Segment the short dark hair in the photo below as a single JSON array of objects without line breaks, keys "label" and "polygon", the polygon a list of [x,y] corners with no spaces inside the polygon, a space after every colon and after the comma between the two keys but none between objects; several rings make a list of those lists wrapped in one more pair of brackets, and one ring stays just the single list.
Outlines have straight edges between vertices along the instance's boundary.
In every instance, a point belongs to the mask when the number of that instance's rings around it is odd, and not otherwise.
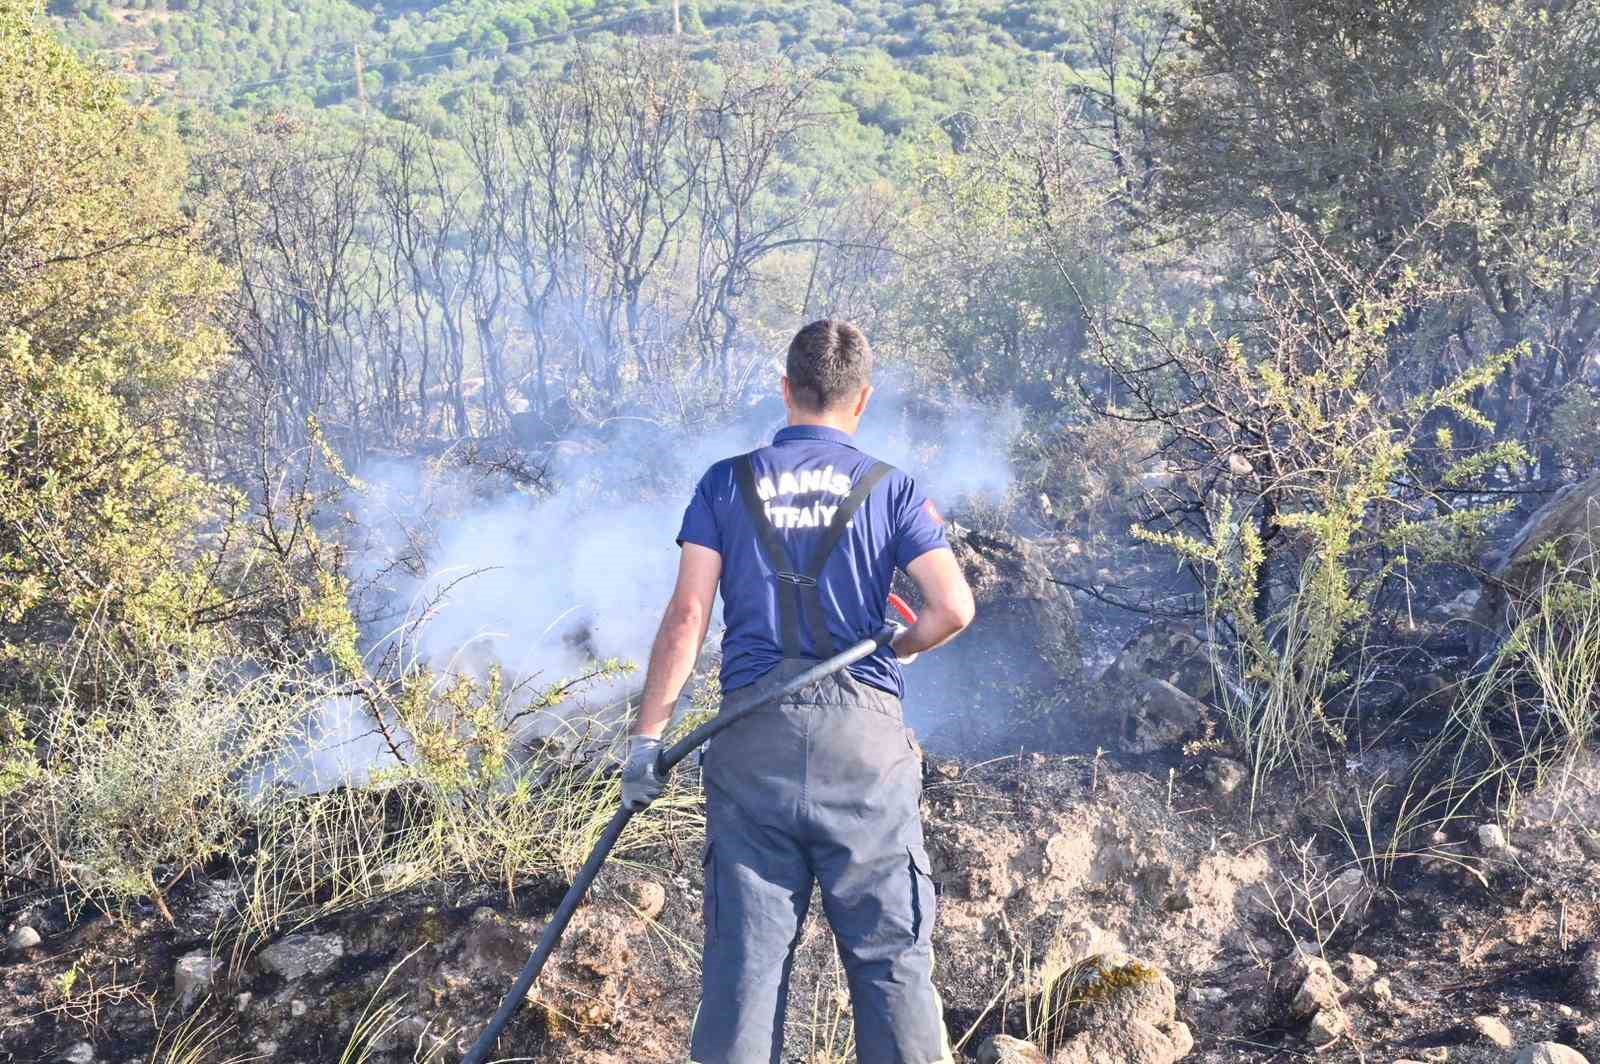
[{"label": "short dark hair", "polygon": [[823,319],[807,324],[795,335],[788,348],[786,372],[794,399],[802,408],[813,411],[828,410],[852,398],[870,382],[873,356],[865,336],[852,323]]}]

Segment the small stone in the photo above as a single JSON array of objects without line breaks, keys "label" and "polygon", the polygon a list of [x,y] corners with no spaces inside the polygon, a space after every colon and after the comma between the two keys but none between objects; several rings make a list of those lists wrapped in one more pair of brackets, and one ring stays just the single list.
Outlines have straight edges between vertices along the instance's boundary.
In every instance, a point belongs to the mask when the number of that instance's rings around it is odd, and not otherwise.
[{"label": "small stone", "polygon": [[293,934],[269,945],[261,951],[258,960],[263,970],[282,976],[285,980],[292,981],[308,975],[320,975],[331,969],[345,953],[343,939],[336,935]]},{"label": "small stone", "polygon": [[1343,1035],[1348,1028],[1348,1020],[1342,1009],[1334,1007],[1321,1009],[1312,1018],[1307,1030],[1307,1041],[1314,1046],[1325,1046],[1335,1041]]},{"label": "small stone", "polygon": [[1448,1047],[1431,1047],[1421,1050],[1422,1060],[1427,1064],[1446,1064],[1450,1059],[1451,1054]]},{"label": "small stone", "polygon": [[1186,1023],[1179,1021],[1174,1021],[1164,1031],[1173,1045],[1173,1060],[1180,1060],[1189,1055],[1194,1046],[1194,1040],[1192,1032]]},{"label": "small stone", "polygon": [[1319,962],[1310,972],[1292,997],[1290,1004],[1290,1014],[1297,1019],[1303,1019],[1319,1012],[1340,1010],[1342,996],[1348,992],[1348,988],[1332,974],[1325,962]]},{"label": "small stone", "polygon": [[302,999],[293,999],[290,1003],[290,1014],[292,1018],[301,1018],[307,1013],[307,1005]]},{"label": "small stone", "polygon": [[1479,846],[1485,853],[1494,856],[1505,856],[1514,852],[1503,830],[1498,824],[1488,823],[1480,826],[1477,831],[1476,835]]},{"label": "small stone", "polygon": [[378,874],[381,887],[386,892],[398,892],[421,881],[427,874],[427,868],[420,862],[390,862],[380,868]]},{"label": "small stone", "polygon": [[1346,958],[1346,970],[1350,981],[1353,985],[1362,986],[1368,983],[1376,976],[1378,969],[1376,961],[1365,955],[1357,953],[1349,953]]},{"label": "small stone", "polygon": [[624,889],[628,900],[644,920],[655,921],[665,909],[667,898],[666,889],[659,883],[646,879],[635,879],[628,882]]},{"label": "small stone", "polygon": [[8,949],[15,952],[22,952],[38,946],[42,940],[40,933],[32,927],[24,925],[19,927],[8,936],[6,944]]},{"label": "small stone", "polygon": [[1562,1044],[1553,1042],[1542,1042],[1524,1048],[1516,1057],[1514,1064],[1588,1064],[1587,1058],[1576,1050]]},{"label": "small stone", "polygon": [[1514,1040],[1508,1027],[1504,1022],[1495,1017],[1485,1015],[1475,1016],[1472,1022],[1474,1027],[1479,1035],[1484,1041],[1503,1049],[1510,1049],[1514,1044]]},{"label": "small stone", "polygon": [[1247,770],[1243,764],[1233,759],[1219,757],[1212,759],[1205,770],[1204,777],[1211,789],[1223,796],[1232,795],[1247,779]]},{"label": "small stone", "polygon": [[278,1047],[278,1043],[271,1039],[258,1041],[255,1046],[258,1054],[262,1057],[270,1057],[276,1054]]},{"label": "small stone", "polygon": [[1395,1003],[1395,996],[1389,977],[1381,977],[1374,980],[1368,989],[1369,994],[1375,1004],[1382,1008],[1391,1008]]},{"label": "small stone", "polygon": [[1191,986],[1186,993],[1186,1000],[1195,1005],[1215,1005],[1226,998],[1227,992],[1224,988]]},{"label": "small stone", "polygon": [[209,993],[222,966],[221,961],[202,950],[189,953],[179,959],[174,970],[175,991],[179,999],[181,1009],[186,1009],[197,998]]},{"label": "small stone", "polygon": [[235,1000],[237,1012],[244,1012],[248,1010],[253,1000],[253,994],[249,992],[241,992]]},{"label": "small stone", "polygon": [[1368,893],[1368,885],[1364,874],[1359,867],[1351,867],[1338,875],[1327,885],[1325,895],[1328,906],[1334,913],[1341,913],[1350,909],[1359,908]]},{"label": "small stone", "polygon": [[91,1064],[96,1058],[93,1046],[89,1042],[83,1041],[74,1044],[67,1049],[61,1059],[66,1064]]},{"label": "small stone", "polygon": [[1002,1034],[987,1039],[979,1048],[976,1059],[977,1064],[1046,1064],[1047,1059],[1042,1051],[1029,1042]]}]

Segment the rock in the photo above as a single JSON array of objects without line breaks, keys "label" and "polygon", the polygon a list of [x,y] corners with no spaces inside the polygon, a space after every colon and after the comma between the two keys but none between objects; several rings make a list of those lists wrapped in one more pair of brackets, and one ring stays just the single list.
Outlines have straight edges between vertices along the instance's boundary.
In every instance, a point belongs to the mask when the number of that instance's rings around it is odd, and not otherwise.
[{"label": "rock", "polygon": [[1485,823],[1477,829],[1476,836],[1479,847],[1489,856],[1502,859],[1507,859],[1515,855],[1515,851],[1508,841],[1502,828],[1496,823]]},{"label": "rock", "polygon": [[1124,747],[1131,753],[1146,754],[1177,745],[1198,732],[1206,714],[1206,705],[1167,681],[1133,673],[1126,679],[1120,702],[1124,710],[1121,726]]},{"label": "rock", "polygon": [[1390,980],[1386,977],[1381,977],[1373,981],[1368,992],[1375,1005],[1382,1009],[1391,1008],[1395,1003],[1395,997]]},{"label": "rock", "polygon": [[1241,763],[1233,759],[1218,757],[1211,760],[1205,770],[1204,777],[1207,784],[1212,790],[1223,796],[1230,796],[1247,780],[1248,774],[1246,767]]},{"label": "rock", "polygon": [[1562,1044],[1553,1042],[1541,1042],[1522,1049],[1514,1059],[1514,1064],[1588,1064],[1587,1058],[1576,1050]]},{"label": "rock", "polygon": [[1506,1024],[1498,1018],[1486,1015],[1480,1015],[1473,1018],[1472,1023],[1478,1034],[1484,1041],[1503,1049],[1510,1049],[1514,1044],[1514,1040],[1510,1031]]},{"label": "rock", "polygon": [[339,935],[292,934],[267,946],[259,953],[258,962],[263,971],[279,975],[290,982],[308,975],[320,975],[332,969],[344,955],[344,941]]},{"label": "rock", "polygon": [[1348,992],[1348,987],[1334,975],[1325,961],[1312,967],[1306,978],[1297,989],[1290,1000],[1290,1015],[1297,1020],[1314,1016],[1318,1012],[1341,1009],[1343,996]]},{"label": "rock", "polygon": [[207,951],[201,950],[186,954],[179,959],[174,970],[174,982],[180,1010],[185,1010],[197,999],[209,993],[222,966],[222,962]]},{"label": "rock", "polygon": [[1042,1051],[1031,1043],[1002,1034],[993,1036],[982,1043],[976,1057],[977,1064],[1047,1064],[1047,1059]]},{"label": "rock", "polygon": [[1134,1019],[1122,1026],[1086,1032],[1073,1038],[1051,1057],[1052,1064],[1174,1064],[1192,1048],[1192,1038],[1184,1031],[1187,1042],[1179,1044],[1170,1033],[1145,1020]]},{"label": "rock", "polygon": [[91,1064],[96,1058],[95,1050],[89,1042],[82,1041],[75,1043],[66,1050],[61,1059],[66,1064]]},{"label": "rock", "polygon": [[1193,698],[1203,701],[1209,700],[1215,692],[1215,675],[1206,644],[1188,627],[1176,621],[1163,619],[1149,623],[1126,643],[1106,672],[1116,676],[1139,674],[1166,681]]},{"label": "rock", "polygon": [[1349,987],[1335,976],[1329,963],[1309,944],[1299,943],[1274,974],[1273,984],[1279,993],[1288,995],[1291,1018],[1299,1020],[1308,1019],[1321,1009],[1339,1008]]},{"label": "rock", "polygon": [[1348,1019],[1342,1008],[1336,1006],[1322,1009],[1313,1015],[1307,1029],[1306,1038],[1311,1045],[1320,1047],[1328,1045],[1344,1035],[1348,1029]]},{"label": "rock", "polygon": [[1487,636],[1505,632],[1512,613],[1538,599],[1549,582],[1558,577],[1594,579],[1600,572],[1600,558],[1595,549],[1595,531],[1600,525],[1600,474],[1561,490],[1530,517],[1505,546],[1482,559],[1483,590],[1472,620]]},{"label": "rock", "polygon": [[1169,1024],[1176,1016],[1176,990],[1170,979],[1158,969],[1135,958],[1122,954],[1100,954],[1078,963],[1069,976],[1074,996],[1079,1002],[1072,1012],[1070,1022],[1075,1029],[1092,1031],[1113,1029],[1137,1018],[1154,1025]]},{"label": "rock", "polygon": [[1057,583],[1041,548],[1022,538],[1005,533],[966,532],[951,537],[951,546],[973,590],[980,617],[973,632],[981,628],[988,638],[968,649],[967,674],[981,688],[972,695],[981,700],[983,684],[991,683],[1009,690],[1019,686],[1043,690],[1080,681],[1083,664],[1078,628],[1078,612],[1069,590]]},{"label": "rock", "polygon": [[1351,867],[1342,872],[1327,884],[1325,896],[1329,908],[1337,915],[1343,915],[1364,908],[1366,902],[1370,897],[1370,889],[1363,871],[1358,867]]},{"label": "rock", "polygon": [[290,1014],[292,1018],[298,1019],[304,1017],[308,1009],[308,1005],[302,1000],[297,998],[290,1001]]},{"label": "rock", "polygon": [[488,910],[486,917],[475,914],[465,937],[462,952],[462,962],[468,970],[484,971],[504,976],[517,972],[525,962],[530,947],[525,937],[509,928],[493,910]]},{"label": "rock", "polygon": [[1346,972],[1351,985],[1362,986],[1368,983],[1376,976],[1378,969],[1377,963],[1371,958],[1358,953],[1349,953],[1346,958]]},{"label": "rock", "polygon": [[1468,589],[1438,607],[1439,614],[1449,620],[1465,620],[1471,618],[1476,611],[1482,596],[1480,591],[1475,589]]},{"label": "rock", "polygon": [[624,886],[624,893],[629,902],[643,919],[652,921],[658,918],[665,908],[667,897],[665,887],[656,882],[645,879],[633,879]]},{"label": "rock", "polygon": [[593,976],[603,978],[628,974],[634,965],[635,957],[633,938],[646,930],[646,925],[635,917],[591,909],[580,913],[566,937],[567,947],[575,964]]},{"label": "rock", "polygon": [[1582,951],[1575,976],[1578,991],[1585,1001],[1592,1005],[1600,1005],[1600,942],[1592,942]]},{"label": "rock", "polygon": [[[1164,619],[1148,625],[1127,642],[1113,663],[1103,673],[1087,708],[1118,724],[1124,746],[1131,752],[1146,753],[1177,744],[1200,733],[1207,709],[1205,701],[1215,690],[1211,660],[1204,644],[1187,627]],[[1234,774],[1223,768],[1221,780],[1232,780]]]},{"label": "rock", "polygon": [[382,866],[378,872],[381,889],[386,892],[399,892],[419,882],[428,876],[428,870],[423,862],[390,862]]},{"label": "rock", "polygon": [[24,925],[17,928],[9,935],[6,941],[7,948],[14,952],[22,952],[38,946],[42,940],[40,933],[33,927]]},{"label": "rock", "polygon": [[1172,1045],[1176,1060],[1188,1056],[1194,1046],[1193,1034],[1187,1024],[1175,1020],[1165,1031]]}]

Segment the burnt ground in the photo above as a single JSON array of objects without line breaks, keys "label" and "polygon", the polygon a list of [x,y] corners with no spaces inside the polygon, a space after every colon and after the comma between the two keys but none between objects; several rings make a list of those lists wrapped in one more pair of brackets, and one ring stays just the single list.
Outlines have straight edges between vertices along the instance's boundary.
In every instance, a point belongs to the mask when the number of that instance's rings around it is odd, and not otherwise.
[{"label": "burnt ground", "polygon": [[[1111,758],[1025,754],[974,764],[931,760],[926,798],[929,849],[941,890],[936,946],[949,1027],[968,1053],[997,1030],[1025,1036],[1037,969],[1047,958],[1122,948],[1163,968],[1178,986],[1180,1018],[1194,1030],[1196,1061],[1386,1060],[1449,1048],[1454,1061],[1476,1054],[1475,1014],[1499,1015],[1520,1041],[1558,1040],[1600,1059],[1600,1040],[1581,969],[1584,950],[1600,931],[1600,895],[1590,854],[1600,774],[1585,764],[1529,802],[1510,837],[1518,853],[1492,857],[1477,852],[1469,824],[1450,841],[1466,866],[1405,861],[1328,935],[1324,953],[1347,976],[1353,953],[1372,958],[1376,973],[1349,980],[1350,1035],[1318,1053],[1307,1045],[1271,978],[1304,926],[1280,927],[1270,899],[1300,872],[1286,846],[1326,828],[1301,791],[1285,788],[1258,797],[1254,827],[1243,794],[1221,795],[1202,760],[1134,767]],[[448,1060],[495,1006],[565,884],[546,879],[518,885],[514,902],[501,889],[466,883],[439,884],[324,919],[304,931],[340,936],[345,953],[325,972],[288,981],[247,959],[223,978],[206,1010],[225,1026],[228,1049],[286,1061],[337,1060],[352,1027],[386,975],[406,1022],[377,1060],[407,1060],[443,1032]],[[524,1060],[679,1061],[697,996],[699,848],[684,840],[607,871],[541,985],[539,1005],[522,1009],[504,1045]],[[102,1061],[149,1060],[156,1023],[176,1017],[172,968],[186,952],[218,948],[209,927],[236,887],[220,866],[174,891],[175,929],[151,911],[66,923],[59,901],[17,894],[4,900],[6,926],[28,908],[44,936],[39,947],[0,959],[0,1061],[56,1061],[74,1043],[89,1040]],[[848,1017],[828,935],[814,908],[796,972],[786,1060],[811,1062],[843,1049]],[[641,919],[632,904],[645,882],[663,887],[665,906],[653,922]]]}]

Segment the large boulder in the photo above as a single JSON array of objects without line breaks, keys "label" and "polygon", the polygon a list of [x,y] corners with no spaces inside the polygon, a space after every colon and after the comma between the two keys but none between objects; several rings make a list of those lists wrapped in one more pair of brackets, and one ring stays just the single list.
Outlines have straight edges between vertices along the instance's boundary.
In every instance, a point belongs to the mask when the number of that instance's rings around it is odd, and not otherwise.
[{"label": "large boulder", "polygon": [[1489,640],[1506,629],[1512,613],[1536,601],[1551,581],[1565,574],[1591,584],[1600,574],[1600,555],[1596,551],[1596,532],[1600,527],[1600,473],[1579,483],[1566,486],[1530,516],[1505,546],[1483,557],[1483,589],[1471,618]]},{"label": "large boulder", "polygon": [[1158,619],[1148,624],[1127,642],[1105,674],[1108,678],[1136,674],[1162,680],[1202,703],[1211,699],[1215,689],[1214,669],[1206,645],[1189,626],[1172,619]]},{"label": "large boulder", "polygon": [[1209,700],[1215,692],[1214,668],[1206,646],[1189,628],[1177,622],[1163,619],[1152,622],[1130,639],[1099,680],[1088,708],[1119,733],[1123,747],[1133,753],[1150,753],[1200,736],[1204,732]]},{"label": "large boulder", "polygon": [[1188,1055],[1193,1047],[1192,1033],[1176,1016],[1176,991],[1170,979],[1157,968],[1126,954],[1107,953],[1091,956],[1075,965],[1056,987],[1068,997],[1062,1016],[1066,1038],[1052,1057],[1052,1064],[1099,1064],[1110,1060],[1132,1064],[1172,1064]]},{"label": "large boulder", "polygon": [[951,536],[952,547],[973,590],[979,613],[972,631],[964,640],[969,651],[978,646],[988,660],[971,663],[1014,686],[1045,690],[1080,680],[1082,665],[1078,611],[1067,588],[1055,582],[1041,547],[1009,533],[967,531]]}]

